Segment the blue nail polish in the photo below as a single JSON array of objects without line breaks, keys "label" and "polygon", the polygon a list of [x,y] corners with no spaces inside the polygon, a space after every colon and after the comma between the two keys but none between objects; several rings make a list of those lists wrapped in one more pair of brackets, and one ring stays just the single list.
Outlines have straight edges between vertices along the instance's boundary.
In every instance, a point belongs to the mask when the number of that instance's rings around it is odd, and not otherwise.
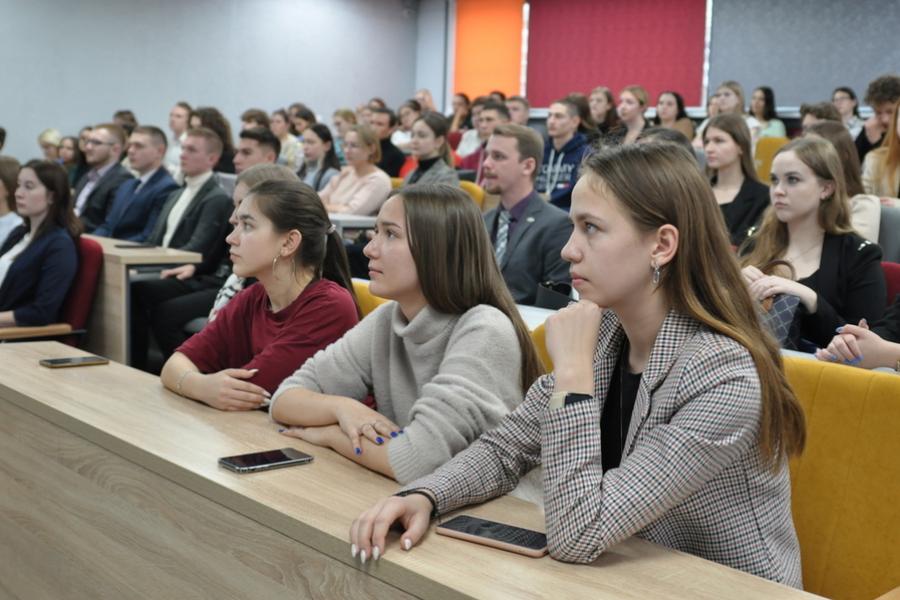
[{"label": "blue nail polish", "polygon": [[396,438],[398,436],[398,432],[392,431],[390,434],[392,438]]},{"label": "blue nail polish", "polygon": [[841,327],[837,327],[835,331],[837,332],[835,333],[840,333],[842,331],[843,327],[844,326],[839,326]]},{"label": "blue nail polish", "polygon": [[354,451],[357,456],[361,454],[361,448],[357,447],[356,447]]},{"label": "blue nail polish", "polygon": [[384,441],[382,437],[378,436],[377,438],[376,436],[376,443],[380,445],[381,443],[382,445]]},{"label": "blue nail polish", "polygon": [[279,433],[283,433],[285,430],[285,428],[279,428],[278,431]]}]

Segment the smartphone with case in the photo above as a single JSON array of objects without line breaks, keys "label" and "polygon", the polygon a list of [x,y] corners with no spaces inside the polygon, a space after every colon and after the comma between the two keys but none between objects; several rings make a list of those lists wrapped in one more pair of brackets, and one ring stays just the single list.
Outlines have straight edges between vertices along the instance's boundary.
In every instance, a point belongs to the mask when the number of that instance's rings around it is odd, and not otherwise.
[{"label": "smartphone with case", "polygon": [[297,465],[307,464],[313,460],[312,456],[291,448],[278,449],[220,458],[219,465],[239,473],[255,472]]},{"label": "smartphone with case", "polygon": [[468,515],[460,515],[437,526],[436,533],[520,554],[530,557],[539,558],[548,553],[546,534],[536,531],[517,527]]},{"label": "smartphone with case", "polygon": [[49,359],[43,359],[39,360],[39,364],[45,367],[52,368],[61,368],[96,365],[104,365],[109,363],[108,359],[98,356],[83,356],[79,357],[73,357]]},{"label": "smartphone with case", "polygon": [[114,246],[115,248],[126,249],[152,248],[156,248],[157,245],[149,243],[136,243],[132,243],[116,244]]}]

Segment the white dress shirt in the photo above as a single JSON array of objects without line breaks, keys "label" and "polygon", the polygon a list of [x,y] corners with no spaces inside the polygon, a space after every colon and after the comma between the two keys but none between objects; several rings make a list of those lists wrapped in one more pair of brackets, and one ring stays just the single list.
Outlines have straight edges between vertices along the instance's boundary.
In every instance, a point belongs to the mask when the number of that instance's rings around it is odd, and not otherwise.
[{"label": "white dress shirt", "polygon": [[184,213],[196,195],[199,190],[213,175],[212,170],[197,176],[185,176],[185,186],[180,196],[173,206],[168,216],[166,224],[166,230],[163,238],[162,247],[168,247]]}]

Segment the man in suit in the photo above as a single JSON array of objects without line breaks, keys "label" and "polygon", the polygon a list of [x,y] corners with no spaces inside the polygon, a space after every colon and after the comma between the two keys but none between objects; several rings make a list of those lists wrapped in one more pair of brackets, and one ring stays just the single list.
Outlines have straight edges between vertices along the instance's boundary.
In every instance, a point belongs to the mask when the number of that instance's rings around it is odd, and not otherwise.
[{"label": "man in suit", "polygon": [[491,238],[502,274],[515,301],[520,304],[530,305],[534,303],[538,287],[542,282],[570,283],[569,266],[562,258],[560,253],[572,232],[572,225],[566,212],[545,202],[534,190],[534,182],[543,157],[543,140],[534,130],[519,125],[504,124],[496,127],[488,142],[483,167],[483,176],[486,192],[500,195],[500,205],[484,215],[485,223]]},{"label": "man in suit", "polygon": [[197,308],[181,306],[180,297],[197,297],[193,292],[209,290],[213,296],[209,300],[210,308],[216,291],[223,283],[230,265],[221,261],[226,248],[225,239],[229,225],[228,220],[233,208],[232,201],[216,182],[212,170],[222,151],[222,140],[211,130],[204,128],[189,129],[182,145],[181,170],[185,177],[185,185],[172,193],[164,204],[153,232],[147,240],[152,244],[202,253],[202,262],[196,265],[185,265],[161,271],[160,278],[133,282],[132,287],[132,303],[131,343],[132,365],[143,369],[147,368],[148,324],[164,355],[170,354],[185,338],[179,327],[184,321],[180,316],[181,311],[195,312]]},{"label": "man in suit", "polygon": [[161,166],[166,153],[167,145],[166,136],[162,130],[153,126],[138,126],[129,138],[128,149],[128,158],[132,168],[139,174],[139,178],[128,180],[122,184],[116,194],[111,208],[103,224],[93,231],[94,235],[138,242],[145,242],[154,229],[158,217],[163,204],[169,196],[178,186],[171,175]]},{"label": "man in suit", "polygon": [[91,233],[104,222],[111,207],[118,188],[126,181],[133,178],[132,174],[119,163],[125,142],[125,134],[122,128],[114,124],[102,124],[94,127],[86,138],[84,151],[86,162],[91,168],[77,183],[75,189],[75,214],[80,217],[86,233]]},{"label": "man in suit", "polygon": [[398,120],[395,113],[387,108],[373,108],[369,124],[380,140],[381,154],[381,160],[377,163],[378,167],[384,171],[391,177],[398,177],[407,157],[391,141],[391,137],[398,124]]}]

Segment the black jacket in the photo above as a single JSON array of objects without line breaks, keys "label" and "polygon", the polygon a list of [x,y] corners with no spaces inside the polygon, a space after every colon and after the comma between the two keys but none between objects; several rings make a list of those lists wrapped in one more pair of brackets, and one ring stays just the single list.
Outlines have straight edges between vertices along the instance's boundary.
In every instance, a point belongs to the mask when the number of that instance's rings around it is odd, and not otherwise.
[{"label": "black jacket", "polygon": [[[102,176],[88,197],[79,216],[86,233],[91,233],[105,221],[108,214],[112,207],[114,198],[119,187],[126,181],[133,178],[132,174],[120,164],[116,164]],[[88,174],[84,174],[77,184],[74,193],[75,202],[88,181]]]},{"label": "black jacket", "polygon": [[728,231],[731,242],[735,247],[739,247],[747,237],[750,230],[758,225],[764,213],[770,202],[769,187],[762,183],[745,177],[744,181],[732,202],[720,206]]}]

